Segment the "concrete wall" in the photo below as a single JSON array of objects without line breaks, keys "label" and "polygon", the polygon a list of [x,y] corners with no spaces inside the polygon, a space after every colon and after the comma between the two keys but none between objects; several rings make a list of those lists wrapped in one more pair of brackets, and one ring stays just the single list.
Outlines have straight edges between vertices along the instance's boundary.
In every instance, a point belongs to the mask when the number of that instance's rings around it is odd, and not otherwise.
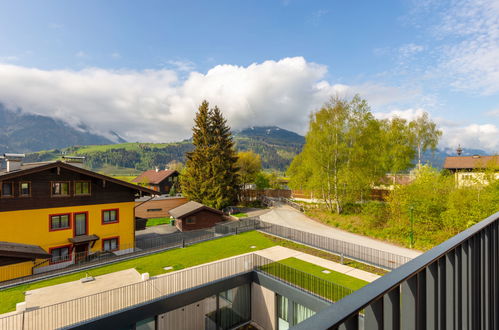
[{"label": "concrete wall", "polygon": [[276,293],[255,283],[252,283],[251,307],[252,317],[252,321],[262,328],[267,330],[272,330],[276,329]]},{"label": "concrete wall", "polygon": [[[188,202],[187,198],[181,197],[172,197],[159,200],[153,200],[145,202],[142,205],[141,202],[136,202],[135,216],[143,218],[151,218],[170,217],[169,211],[172,209],[184,204]],[[159,211],[148,211],[148,209],[162,209]]]}]

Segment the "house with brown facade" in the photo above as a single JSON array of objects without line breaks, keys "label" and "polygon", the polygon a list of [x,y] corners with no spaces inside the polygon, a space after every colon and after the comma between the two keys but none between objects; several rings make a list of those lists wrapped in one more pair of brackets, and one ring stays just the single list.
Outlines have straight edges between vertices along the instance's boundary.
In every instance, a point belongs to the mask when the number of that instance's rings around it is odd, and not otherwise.
[{"label": "house with brown facade", "polygon": [[135,213],[136,217],[145,218],[145,219],[156,218],[171,217],[170,210],[171,210],[188,202],[187,198],[180,196],[176,196],[160,195],[152,197],[146,196],[135,200]]},{"label": "house with brown facade", "polygon": [[159,170],[159,167],[153,170],[149,170],[144,172],[131,181],[137,184],[159,192],[159,194],[167,194],[174,185],[178,188],[178,182],[179,173],[175,170],[171,170],[167,169],[163,170]]},{"label": "house with brown facade", "polygon": [[190,201],[170,211],[171,216],[175,219],[175,224],[180,231],[186,231],[199,229],[210,228],[219,222],[226,220],[223,212],[219,210],[209,207],[194,201]]},{"label": "house with brown facade", "polygon": [[489,156],[474,155],[472,156],[452,156],[446,157],[443,168],[454,173],[457,186],[468,186],[476,184],[487,184],[491,178],[499,179],[499,155]]}]

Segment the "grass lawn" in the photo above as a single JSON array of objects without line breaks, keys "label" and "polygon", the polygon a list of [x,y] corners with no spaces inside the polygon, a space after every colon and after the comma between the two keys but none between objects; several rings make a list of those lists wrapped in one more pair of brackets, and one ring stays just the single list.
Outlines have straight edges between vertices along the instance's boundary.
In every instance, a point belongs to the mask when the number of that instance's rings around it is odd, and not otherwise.
[{"label": "grass lawn", "polygon": [[[183,248],[174,249],[159,253],[113,264],[83,271],[42,281],[18,286],[0,291],[0,313],[3,313],[15,310],[15,304],[24,301],[24,292],[29,290],[77,280],[83,277],[88,273],[93,276],[97,276],[131,268],[135,268],[140,273],[148,272],[152,276],[168,272],[162,267],[172,266],[173,270],[177,270],[249,252],[274,246],[278,244],[256,231],[252,231],[237,235],[200,243]],[[255,249],[249,248],[254,245]]]},{"label": "grass lawn", "polygon": [[326,280],[330,281],[345,287],[353,290],[357,290],[370,283],[329,269],[328,270],[332,273],[326,274],[322,272],[326,268],[292,257],[279,261],[283,264],[305,272]]},{"label": "grass lawn", "polygon": [[[339,263],[341,263],[341,259],[338,255],[304,245],[277,237],[271,235],[263,234],[273,241],[278,245],[302,252],[319,257],[321,258]],[[377,267],[359,262],[348,258],[344,258],[343,263],[345,265],[379,275],[385,275],[388,271]]]},{"label": "grass lawn", "polygon": [[148,218],[146,226],[148,227],[160,225],[165,224],[170,224],[170,218],[168,217],[163,217],[161,218]]},{"label": "grass lawn", "polygon": [[354,291],[369,283],[331,270],[330,274],[321,273],[324,268],[295,258],[289,258],[263,266],[261,269],[275,276],[283,279],[318,295],[336,302]]},{"label": "grass lawn", "polygon": [[246,213],[236,213],[234,214],[231,215],[238,218],[243,218],[248,217],[248,214]]}]

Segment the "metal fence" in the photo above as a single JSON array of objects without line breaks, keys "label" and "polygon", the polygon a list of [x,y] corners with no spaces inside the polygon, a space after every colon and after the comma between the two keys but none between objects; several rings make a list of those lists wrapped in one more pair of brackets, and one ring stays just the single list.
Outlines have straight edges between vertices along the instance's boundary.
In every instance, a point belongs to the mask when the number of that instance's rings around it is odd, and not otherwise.
[{"label": "metal fence", "polygon": [[256,271],[261,272],[295,287],[330,301],[336,301],[349,294],[352,290],[294,268],[279,263],[253,253],[247,254],[162,275],[137,283],[60,303],[35,309],[29,309],[23,312],[16,313],[0,318],[0,329],[32,329],[39,330],[66,327],[92,319],[104,317],[109,314],[166,296],[178,293],[191,288],[207,284],[245,273]]},{"label": "metal fence", "polygon": [[[493,215],[359,290],[298,325],[294,329],[409,329],[499,329],[499,213]],[[365,310],[364,321],[360,322],[359,312]]]},{"label": "metal fence", "polygon": [[282,281],[294,287],[322,298],[331,302],[335,302],[352,293],[352,290],[341,285],[324,279],[278,262],[273,262],[268,259],[258,255],[255,255],[255,264],[262,266],[257,266],[255,270],[262,272],[274,278]]},{"label": "metal fence", "polygon": [[[3,288],[23,283],[89,268],[108,263],[137,257],[143,255],[175,248],[181,247],[227,236],[220,234],[215,234],[215,230],[199,230],[201,231],[184,232],[176,233],[143,239],[137,240],[136,245],[120,245],[118,251],[100,251],[95,253],[89,254],[85,252],[79,253],[72,253],[69,255],[55,259],[48,259],[35,265],[34,267],[27,267],[26,264],[12,265],[0,267],[0,279],[5,278],[13,278],[5,281],[0,281],[0,288]],[[230,232],[227,235],[234,233]]]},{"label": "metal fence", "polygon": [[263,232],[269,234],[317,248],[342,256],[379,267],[392,270],[409,261],[411,258],[394,254],[386,251],[379,250],[364,246],[344,241],[299,230],[262,221],[257,217],[216,225],[215,230],[216,233],[224,234],[241,232],[255,229]]},{"label": "metal fence", "polygon": [[108,314],[139,304],[180,292],[187,289],[237,275],[253,271],[255,267],[261,265],[254,262],[271,262],[264,259],[255,259],[253,253],[231,258],[174,272],[170,274],[161,275],[148,280],[80,298],[36,309],[30,309],[20,313],[6,316],[0,319],[0,329],[16,330],[21,329],[52,329],[64,327],[98,317],[103,317]]}]

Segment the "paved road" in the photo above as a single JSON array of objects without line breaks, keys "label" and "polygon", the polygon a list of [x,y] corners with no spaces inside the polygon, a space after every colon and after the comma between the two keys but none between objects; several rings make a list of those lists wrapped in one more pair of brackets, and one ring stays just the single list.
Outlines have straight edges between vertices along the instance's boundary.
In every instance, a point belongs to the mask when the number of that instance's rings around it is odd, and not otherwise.
[{"label": "paved road", "polygon": [[361,245],[407,257],[414,258],[423,252],[402,247],[363,236],[347,232],[339,229],[324,225],[309,218],[300,212],[287,205],[280,205],[270,209],[265,212],[257,211],[259,214],[248,213],[249,216],[253,216],[260,215],[261,220],[271,223],[280,225],[333,238]]}]

